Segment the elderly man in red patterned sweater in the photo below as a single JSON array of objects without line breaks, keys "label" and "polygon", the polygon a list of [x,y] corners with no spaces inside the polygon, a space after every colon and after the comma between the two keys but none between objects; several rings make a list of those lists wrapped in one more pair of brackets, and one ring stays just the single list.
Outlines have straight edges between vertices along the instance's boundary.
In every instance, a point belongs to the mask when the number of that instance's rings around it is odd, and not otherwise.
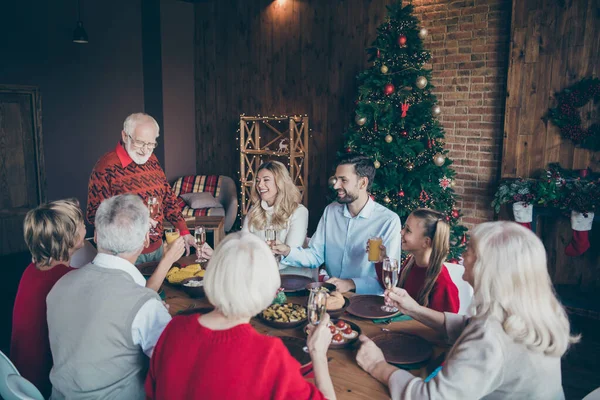
[{"label": "elderly man in red patterned sweater", "polygon": [[[152,261],[159,261],[163,253],[162,239],[163,223],[165,219],[178,229],[185,242],[187,256],[190,251],[190,246],[196,247],[194,238],[190,233],[182,216],[177,200],[153,151],[156,147],[160,128],[155,119],[146,113],[134,113],[126,118],[121,136],[121,141],[114,150],[102,156],[95,166],[91,174],[88,187],[87,219],[93,225],[97,209],[102,201],[113,196],[126,193],[138,194],[147,205],[149,198],[154,197],[158,199],[159,211],[155,219],[151,219],[153,230],[150,236],[150,242],[135,264]],[[206,244],[201,251],[204,258],[210,258],[213,250]]]}]

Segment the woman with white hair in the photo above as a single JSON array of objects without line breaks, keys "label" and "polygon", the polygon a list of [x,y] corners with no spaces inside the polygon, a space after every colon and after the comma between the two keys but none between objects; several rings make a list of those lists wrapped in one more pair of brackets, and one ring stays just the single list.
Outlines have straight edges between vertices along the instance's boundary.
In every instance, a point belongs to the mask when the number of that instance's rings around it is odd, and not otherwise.
[{"label": "woman with white hair", "polygon": [[397,288],[386,292],[386,298],[404,313],[444,334],[453,345],[442,368],[433,378],[424,380],[386,363],[381,350],[368,338],[361,336],[362,345],[357,355],[357,362],[365,370],[390,388],[392,399],[421,399],[438,398],[461,399],[563,399],[560,359],[570,345],[580,338],[570,336],[569,322],[565,311],[555,296],[547,270],[545,249],[539,238],[529,230],[512,222],[501,221],[481,224],[474,229],[464,259],[465,270],[463,278],[474,287],[473,305],[476,316],[470,318],[450,313],[441,313],[419,305],[403,289]]},{"label": "woman with white hair", "polygon": [[249,323],[251,318],[270,305],[280,285],[280,276],[276,262],[265,242],[253,235],[245,233],[235,233],[228,236],[216,249],[207,267],[204,282],[205,292],[210,302],[215,306],[215,310],[205,315],[195,314],[175,317],[166,328],[159,340],[152,357],[146,383],[147,399],[275,399],[335,399],[335,394],[328,370],[326,355],[332,336],[327,326],[327,315],[308,337],[308,345],[316,380],[316,387],[304,379],[300,372],[300,364],[292,357],[279,338],[259,334]]}]

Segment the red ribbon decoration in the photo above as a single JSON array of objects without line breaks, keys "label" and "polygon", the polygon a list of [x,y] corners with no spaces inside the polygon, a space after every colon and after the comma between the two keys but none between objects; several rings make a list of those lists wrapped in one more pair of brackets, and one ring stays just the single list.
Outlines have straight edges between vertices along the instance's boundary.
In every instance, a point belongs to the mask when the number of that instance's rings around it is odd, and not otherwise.
[{"label": "red ribbon decoration", "polygon": [[407,114],[407,112],[409,108],[409,104],[407,103],[402,103],[401,108],[402,113],[401,116],[403,118],[405,118]]}]

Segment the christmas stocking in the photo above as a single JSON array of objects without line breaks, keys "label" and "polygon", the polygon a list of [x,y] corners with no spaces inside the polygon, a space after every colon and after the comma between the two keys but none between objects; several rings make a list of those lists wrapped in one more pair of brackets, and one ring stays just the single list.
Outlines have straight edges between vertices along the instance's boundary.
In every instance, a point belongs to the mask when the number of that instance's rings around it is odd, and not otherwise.
[{"label": "christmas stocking", "polygon": [[588,234],[592,227],[594,217],[594,213],[588,213],[586,214],[573,211],[571,213],[571,224],[573,231],[573,235],[571,243],[565,248],[565,254],[572,257],[580,256],[588,250],[590,246]]},{"label": "christmas stocking", "polygon": [[514,217],[516,222],[525,227],[531,229],[532,216],[533,212],[533,207],[527,203],[519,202],[514,202],[513,205],[513,211]]}]

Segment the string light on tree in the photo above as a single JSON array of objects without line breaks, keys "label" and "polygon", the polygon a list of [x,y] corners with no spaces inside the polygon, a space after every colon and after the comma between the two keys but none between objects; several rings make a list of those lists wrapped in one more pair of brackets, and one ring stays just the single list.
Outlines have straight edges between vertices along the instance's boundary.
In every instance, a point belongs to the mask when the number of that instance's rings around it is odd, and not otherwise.
[{"label": "string light on tree", "polygon": [[407,162],[405,165],[405,169],[410,172],[411,171],[414,169],[414,164],[411,162]]},{"label": "string light on tree", "polygon": [[427,29],[425,28],[421,28],[418,34],[419,38],[423,40],[427,37],[428,33]]}]

